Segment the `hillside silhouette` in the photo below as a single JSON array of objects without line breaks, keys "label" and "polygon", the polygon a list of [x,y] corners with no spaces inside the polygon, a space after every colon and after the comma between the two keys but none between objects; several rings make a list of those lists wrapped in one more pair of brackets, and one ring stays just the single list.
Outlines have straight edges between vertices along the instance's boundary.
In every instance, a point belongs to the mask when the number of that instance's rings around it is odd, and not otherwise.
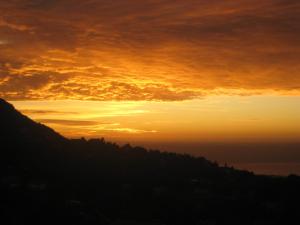
[{"label": "hillside silhouette", "polygon": [[155,150],[148,150],[141,147],[123,146],[108,142],[103,139],[67,139],[48,127],[33,121],[19,112],[10,104],[0,98],[0,169],[0,212],[2,224],[39,224],[106,225],[184,225],[251,224],[299,224],[300,178],[296,176],[282,177],[258,176],[246,171],[242,171],[227,167],[222,167],[201,157],[195,157],[188,155],[162,152]]}]

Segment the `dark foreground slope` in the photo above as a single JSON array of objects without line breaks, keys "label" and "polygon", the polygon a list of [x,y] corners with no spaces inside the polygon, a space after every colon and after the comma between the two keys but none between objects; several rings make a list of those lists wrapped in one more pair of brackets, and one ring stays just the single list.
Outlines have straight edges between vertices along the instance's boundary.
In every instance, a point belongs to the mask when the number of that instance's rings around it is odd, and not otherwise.
[{"label": "dark foreground slope", "polygon": [[185,225],[242,224],[299,224],[300,177],[292,176],[281,178],[277,177],[257,176],[247,172],[219,166],[202,158],[197,158],[186,155],[181,155],[156,151],[148,151],[139,147],[124,146],[120,147],[112,143],[108,143],[103,140],[68,140],[46,126],[36,123],[18,112],[4,100],[0,100],[0,218],[1,224],[41,224],[46,225],[50,224],[115,225],[148,224]]}]

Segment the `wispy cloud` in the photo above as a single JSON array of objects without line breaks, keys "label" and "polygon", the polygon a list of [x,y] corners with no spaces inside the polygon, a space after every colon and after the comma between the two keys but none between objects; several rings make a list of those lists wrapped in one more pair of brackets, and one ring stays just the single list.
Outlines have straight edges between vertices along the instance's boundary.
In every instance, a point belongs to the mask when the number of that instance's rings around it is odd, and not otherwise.
[{"label": "wispy cloud", "polygon": [[97,133],[106,132],[123,133],[136,134],[153,133],[157,133],[157,131],[155,130],[145,130],[126,127],[123,127],[122,124],[118,123],[106,123],[97,121],[79,120],[54,119],[38,119],[37,121],[45,124],[64,127],[64,129],[68,129],[74,127],[74,128],[84,130],[84,131],[95,135]]},{"label": "wispy cloud", "polygon": [[43,110],[27,109],[23,109],[19,111],[23,112],[22,113],[30,115],[68,115],[73,114],[71,115],[78,114],[78,112],[67,112],[63,111],[47,110]]},{"label": "wispy cloud", "polygon": [[101,122],[95,121],[90,121],[74,120],[56,119],[39,119],[38,121],[42,123],[53,124],[68,126],[93,126],[101,124]]},{"label": "wispy cloud", "polygon": [[157,131],[155,130],[144,130],[129,128],[113,128],[109,129],[105,129],[105,131],[123,132],[126,133],[138,134],[147,133],[157,133]]}]

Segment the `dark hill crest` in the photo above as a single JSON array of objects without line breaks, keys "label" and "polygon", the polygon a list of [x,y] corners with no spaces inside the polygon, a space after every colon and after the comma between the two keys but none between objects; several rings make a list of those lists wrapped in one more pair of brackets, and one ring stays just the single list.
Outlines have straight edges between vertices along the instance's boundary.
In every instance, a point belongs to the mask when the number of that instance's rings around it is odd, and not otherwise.
[{"label": "dark hill crest", "polygon": [[0,112],[1,134],[0,138],[4,140],[16,141],[20,141],[27,142],[54,142],[63,141],[65,138],[56,132],[52,129],[42,124],[35,122],[15,109],[14,106],[2,99],[0,99]]},{"label": "dark hill crest", "polygon": [[0,138],[0,214],[3,224],[41,224],[48,225],[53,224],[96,225],[175,225],[198,224],[222,225],[285,224],[294,224],[299,221],[300,181],[298,176],[280,177],[257,176],[247,171],[241,171],[227,167],[221,167],[201,157],[156,151],[128,145],[121,147],[113,143],[107,142],[102,139],[67,139],[46,126],[35,122],[19,112],[10,104],[0,98],[0,121],[1,125]]}]

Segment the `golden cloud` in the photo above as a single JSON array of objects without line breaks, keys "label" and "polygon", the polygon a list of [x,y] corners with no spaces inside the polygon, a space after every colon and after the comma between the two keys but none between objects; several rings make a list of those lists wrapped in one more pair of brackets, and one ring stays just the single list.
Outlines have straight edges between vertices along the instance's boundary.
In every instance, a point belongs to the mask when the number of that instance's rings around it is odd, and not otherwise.
[{"label": "golden cloud", "polygon": [[31,99],[79,99],[102,100],[163,100],[168,101],[198,98],[211,94],[238,94],[242,95],[270,93],[299,95],[300,91],[300,25],[300,2],[296,0],[244,0],[228,1],[216,0],[212,1],[200,0],[150,0],[146,1],[134,0],[88,0],[84,1],[74,0],[14,0],[0,2],[0,95],[10,100]]}]

